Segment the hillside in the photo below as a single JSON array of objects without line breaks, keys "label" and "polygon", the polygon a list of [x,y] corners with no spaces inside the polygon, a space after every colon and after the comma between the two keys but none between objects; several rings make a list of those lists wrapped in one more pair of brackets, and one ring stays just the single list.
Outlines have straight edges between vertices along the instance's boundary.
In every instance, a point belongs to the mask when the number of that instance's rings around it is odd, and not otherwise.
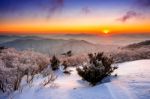
[{"label": "hillside", "polygon": [[0,46],[13,47],[19,50],[32,49],[35,51],[48,54],[52,55],[57,54],[55,55],[59,55],[70,50],[75,54],[87,53],[91,52],[104,51],[112,50],[116,48],[116,46],[110,45],[105,45],[95,44],[88,42],[84,40],[79,40],[71,39],[67,40],[63,39],[51,39],[36,37],[32,37],[28,38],[26,37],[22,37],[20,38],[12,41],[4,42],[6,43],[1,43]]},{"label": "hillside", "polygon": [[138,43],[131,44],[127,46],[123,47],[126,48],[130,49],[143,48],[150,48],[150,40],[145,40],[147,41],[143,41]]},{"label": "hillside", "polygon": [[[73,50],[75,52],[73,53],[85,52],[89,50],[91,50],[95,47],[96,49],[96,46],[92,46],[94,45],[85,41],[74,40],[70,40],[56,39],[42,39],[44,38],[36,39],[24,39],[20,38],[22,39],[17,39],[13,41],[8,42],[0,44],[0,46],[13,47],[19,50],[32,49],[35,51],[42,52],[40,53],[55,54],[60,54],[69,50]],[[80,50],[77,50],[78,49]]]},{"label": "hillside", "polygon": [[10,35],[0,35],[0,44],[7,42],[9,42],[20,38],[20,36],[16,36],[12,35],[14,36]]}]

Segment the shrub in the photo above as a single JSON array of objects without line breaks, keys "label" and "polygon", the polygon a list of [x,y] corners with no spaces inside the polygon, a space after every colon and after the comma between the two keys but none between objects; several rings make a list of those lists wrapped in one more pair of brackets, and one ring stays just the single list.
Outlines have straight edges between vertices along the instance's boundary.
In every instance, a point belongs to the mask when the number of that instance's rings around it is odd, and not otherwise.
[{"label": "shrub", "polygon": [[47,79],[46,79],[40,84],[43,86],[47,86],[45,85],[51,84],[51,86],[57,77],[56,75],[55,77],[55,75],[51,73],[52,74],[48,75]]},{"label": "shrub", "polygon": [[52,70],[57,70],[59,67],[60,62],[58,58],[54,55],[50,61],[51,63]]},{"label": "shrub", "polygon": [[64,55],[68,57],[71,57],[72,55],[72,51],[71,50],[65,53],[62,53],[62,55]]},{"label": "shrub", "polygon": [[5,88],[3,83],[0,79],[0,90],[4,93],[5,92]]},{"label": "shrub", "polygon": [[0,54],[0,90],[2,90],[4,92],[10,92],[18,89],[20,85],[21,80],[24,75],[27,75],[29,79],[26,81],[30,83],[32,80],[35,74],[39,73],[48,66],[46,65],[49,64],[49,57],[45,55],[35,52],[29,50],[19,51],[15,50],[17,49],[11,48],[6,48],[8,49],[3,49]]},{"label": "shrub", "polygon": [[90,64],[82,67],[83,68],[78,67],[77,70],[78,74],[84,79],[82,80],[85,80],[89,82],[93,85],[95,85],[99,82],[101,81],[106,77],[110,75],[111,75],[112,72],[116,69],[118,68],[116,67],[111,67],[111,66],[113,63],[113,58],[110,58],[103,55],[105,54],[101,53],[96,53],[98,54],[94,53],[96,54],[91,54],[87,55],[89,56],[89,63],[87,64]]},{"label": "shrub", "polygon": [[60,57],[60,61],[63,63],[65,60],[67,63],[68,67],[74,66],[78,66],[84,64],[87,60],[88,59],[86,54],[81,54],[79,55],[74,55],[70,57]]},{"label": "shrub", "polygon": [[67,62],[68,61],[63,61],[62,65],[64,66],[64,70],[66,70],[69,66]]},{"label": "shrub", "polygon": [[69,74],[70,76],[71,72],[72,71],[66,69],[70,66],[69,65],[67,61],[63,61],[62,65],[64,66],[64,72],[62,73]]},{"label": "shrub", "polygon": [[23,76],[23,74],[22,73],[18,73],[20,72],[19,67],[17,67],[17,77],[14,82],[14,86],[13,90],[18,90],[18,89],[20,85],[21,80]]}]

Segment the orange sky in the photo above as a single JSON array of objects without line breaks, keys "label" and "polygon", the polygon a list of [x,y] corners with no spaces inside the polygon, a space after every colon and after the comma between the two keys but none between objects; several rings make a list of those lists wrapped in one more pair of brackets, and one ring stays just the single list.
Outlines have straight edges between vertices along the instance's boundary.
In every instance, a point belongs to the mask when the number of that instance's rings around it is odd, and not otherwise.
[{"label": "orange sky", "polygon": [[[150,33],[150,18],[149,7],[145,6],[150,4],[150,2],[146,2],[149,4],[143,5],[140,4],[145,4],[145,2],[141,2],[145,0],[142,0],[139,2],[134,2],[137,0],[107,0],[110,2],[108,2],[104,0],[82,0],[84,1],[76,0],[25,0],[27,1],[22,0],[18,0],[17,3],[13,1],[7,0],[1,0],[0,3],[1,7],[0,12],[0,33],[15,34],[34,34],[32,33],[39,34],[62,33],[80,33],[85,33],[102,34],[104,30],[109,30],[110,35],[111,34],[124,33]],[[134,6],[137,4],[135,3],[138,3],[138,6]],[[39,4],[43,4],[44,5],[39,5]]]},{"label": "orange sky", "polygon": [[116,16],[110,15],[112,16],[105,17],[105,16],[100,18],[96,16],[90,16],[86,17],[82,16],[78,17],[72,17],[65,19],[67,18],[59,17],[54,17],[50,19],[40,18],[28,18],[22,19],[6,20],[2,20],[0,24],[0,33],[5,33],[26,34],[33,34],[33,33],[38,34],[42,34],[61,33],[83,33],[103,34],[103,31],[106,29],[110,31],[109,33],[113,34],[120,33],[150,33],[150,22],[149,17],[147,18],[131,19],[126,22],[122,22],[117,20],[115,17]]},{"label": "orange sky", "polygon": [[106,29],[109,30],[111,34],[116,33],[150,33],[149,23],[133,24],[105,24],[107,25],[100,24],[94,23],[96,24],[88,23],[86,25],[81,23],[73,23],[69,25],[66,22],[62,23],[50,24],[44,23],[36,23],[32,22],[34,23],[28,23],[22,24],[18,23],[10,24],[0,24],[0,32],[3,33],[8,33],[25,34],[29,34],[34,33],[39,34],[44,33],[42,34],[59,33],[89,33],[100,34],[104,32],[102,31]]}]

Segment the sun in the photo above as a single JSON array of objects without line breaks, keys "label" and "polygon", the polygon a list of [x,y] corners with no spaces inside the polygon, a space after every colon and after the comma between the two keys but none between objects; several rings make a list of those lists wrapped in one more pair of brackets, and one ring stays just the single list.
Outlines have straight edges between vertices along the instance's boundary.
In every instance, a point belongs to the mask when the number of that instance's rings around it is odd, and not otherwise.
[{"label": "sun", "polygon": [[104,29],[101,31],[105,34],[111,33],[110,32],[110,30],[108,29]]}]

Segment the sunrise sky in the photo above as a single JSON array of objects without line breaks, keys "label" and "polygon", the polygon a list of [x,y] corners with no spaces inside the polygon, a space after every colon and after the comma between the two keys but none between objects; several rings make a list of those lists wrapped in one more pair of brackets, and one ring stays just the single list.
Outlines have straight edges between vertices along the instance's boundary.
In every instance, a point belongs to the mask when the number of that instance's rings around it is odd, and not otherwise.
[{"label": "sunrise sky", "polygon": [[33,33],[49,34],[50,33],[94,33],[99,34],[107,32],[110,33],[150,33],[150,0],[0,0],[0,33],[14,33],[19,34],[24,33],[28,34]]}]

